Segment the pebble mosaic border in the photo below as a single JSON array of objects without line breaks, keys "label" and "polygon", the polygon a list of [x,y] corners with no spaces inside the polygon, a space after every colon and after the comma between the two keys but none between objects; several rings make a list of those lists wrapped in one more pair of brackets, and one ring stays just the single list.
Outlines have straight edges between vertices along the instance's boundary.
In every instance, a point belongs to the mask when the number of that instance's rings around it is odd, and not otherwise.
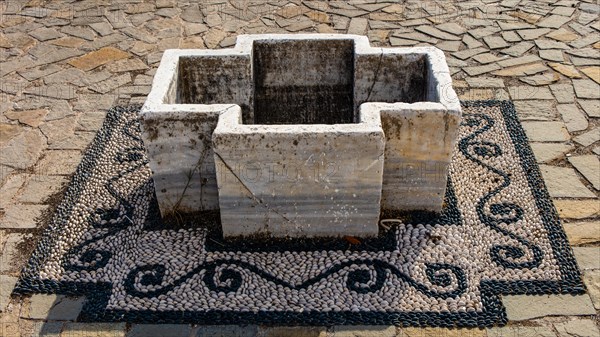
[{"label": "pebble mosaic border", "polygon": [[[458,188],[468,180],[480,179],[453,172],[447,195],[445,213],[439,218],[427,221],[422,217],[404,220],[405,224],[393,227],[373,241],[354,247],[341,240],[328,243],[327,250],[314,251],[323,242],[270,242],[267,250],[250,243],[246,249],[234,250],[236,243],[210,242],[219,236],[206,228],[183,227],[171,231],[155,221],[157,206],[137,122],[138,106],[113,108],[79,166],[69,188],[13,292],[21,294],[50,293],[87,296],[79,321],[121,321],[144,323],[332,325],[365,324],[411,326],[482,327],[506,324],[507,318],[499,296],[505,294],[582,294],[584,290],[575,261],[512,103],[507,101],[464,101],[463,133],[455,152],[464,162],[464,169],[481,170],[481,180],[489,173],[491,184],[481,187],[488,192],[476,200],[473,211],[463,211],[465,191]],[[481,234],[493,241],[487,250],[468,252],[475,256],[484,256],[486,260],[471,265],[463,251],[439,253],[436,247],[457,244],[453,239],[469,229],[462,225],[474,218]],[[532,198],[515,203],[500,200],[512,182],[525,185]],[[521,181],[518,174],[501,170],[497,159],[508,153],[517,153],[512,159],[526,173]],[[432,252],[431,260],[419,261],[421,250],[424,255]],[[484,262],[493,266],[477,275]],[[435,237],[438,230],[446,230],[449,236]],[[505,129],[509,136],[488,131]],[[372,249],[382,243],[386,249]],[[502,144],[501,139],[508,139],[511,144]],[[507,279],[492,279],[499,274]]]}]

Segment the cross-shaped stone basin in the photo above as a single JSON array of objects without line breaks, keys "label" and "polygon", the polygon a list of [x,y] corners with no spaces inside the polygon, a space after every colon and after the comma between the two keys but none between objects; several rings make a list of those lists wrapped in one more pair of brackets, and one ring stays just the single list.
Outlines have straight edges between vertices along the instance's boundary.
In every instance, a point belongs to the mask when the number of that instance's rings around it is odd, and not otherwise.
[{"label": "cross-shaped stone basin", "polygon": [[459,102],[451,86],[451,78],[442,51],[432,47],[410,48],[372,48],[364,36],[333,34],[299,34],[294,35],[240,35],[234,49],[208,50],[166,50],[154,79],[152,90],[141,112],[144,143],[147,149],[158,201],[162,216],[175,212],[192,212],[220,209],[223,235],[232,236],[264,233],[273,236],[377,236],[380,210],[441,210],[447,179],[447,170],[461,115]]}]

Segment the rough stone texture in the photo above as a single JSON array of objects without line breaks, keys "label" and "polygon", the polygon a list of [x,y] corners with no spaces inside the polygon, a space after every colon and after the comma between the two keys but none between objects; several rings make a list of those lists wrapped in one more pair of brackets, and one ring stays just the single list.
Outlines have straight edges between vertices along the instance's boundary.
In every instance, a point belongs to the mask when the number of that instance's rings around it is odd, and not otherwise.
[{"label": "rough stone texture", "polygon": [[523,321],[539,317],[554,315],[570,315],[574,316],[581,315],[595,315],[595,310],[589,296],[587,294],[583,295],[551,295],[531,296],[525,295],[503,296],[501,301],[506,308],[507,316],[510,321]]},{"label": "rough stone texture", "polygon": [[257,336],[258,332],[258,326],[254,325],[239,326],[237,325],[222,325],[218,326],[200,326],[193,329],[190,336],[193,337],[253,337]]},{"label": "rough stone texture", "polygon": [[549,337],[556,337],[555,333],[551,327],[543,326],[507,326],[505,327],[496,327],[487,329],[487,337]]},{"label": "rough stone texture", "polygon": [[576,245],[589,244],[596,243],[600,242],[600,221],[587,221],[585,222],[579,222],[567,223],[563,225],[568,238],[571,245],[575,246]]},{"label": "rough stone texture", "polygon": [[17,247],[26,236],[22,234],[12,233],[7,235],[2,251],[0,267],[0,273],[12,273],[17,272],[21,269],[20,263],[23,258],[20,253]]},{"label": "rough stone texture", "polygon": [[367,110],[362,107],[360,124],[315,125],[310,128],[300,125],[241,125],[241,108],[231,109],[221,114],[212,138],[217,178],[223,236],[248,235],[258,233],[268,234],[272,236],[377,236],[383,169],[383,156],[385,143],[378,110]]},{"label": "rough stone texture", "polygon": [[162,337],[166,336],[173,337],[189,337],[191,330],[191,326],[183,324],[134,324],[127,335],[127,337]]},{"label": "rough stone texture", "polygon": [[0,150],[0,164],[20,169],[25,169],[36,163],[42,152],[45,146],[46,141],[42,133],[37,128],[20,134],[9,141],[4,148]]},{"label": "rough stone texture", "polygon": [[126,333],[126,323],[66,323],[62,331],[61,337],[125,337]]},{"label": "rough stone texture", "polygon": [[578,100],[578,102],[581,107],[586,113],[588,117],[600,118],[600,101],[596,100]]},{"label": "rough stone texture", "polygon": [[552,121],[556,119],[556,109],[553,105],[553,102],[550,100],[519,100],[513,102],[520,120],[522,121],[531,120],[537,120]]},{"label": "rough stone texture", "polygon": [[73,66],[84,71],[88,71],[107,63],[120,59],[127,58],[129,54],[118,49],[113,47],[106,47],[96,51],[95,51],[75,59],[69,62]]},{"label": "rough stone texture", "polygon": [[47,151],[42,159],[38,163],[35,168],[36,173],[47,175],[70,175],[74,173],[81,160],[82,155],[80,151],[70,150],[66,151]]},{"label": "rough stone texture", "polygon": [[590,80],[574,80],[573,83],[575,91],[578,98],[596,99],[600,99],[600,85]]},{"label": "rough stone texture", "polygon": [[573,149],[573,147],[569,145],[564,144],[548,143],[529,143],[532,149],[538,163],[543,163],[548,162],[561,157],[567,152]]},{"label": "rough stone texture", "polygon": [[66,178],[61,176],[51,176],[35,175],[26,183],[19,198],[20,202],[41,204],[45,202],[50,196],[60,191],[61,187],[69,181]]},{"label": "rough stone texture", "polygon": [[550,91],[547,87],[523,86],[512,86],[508,88],[508,90],[510,95],[513,100],[535,100],[554,99]]},{"label": "rough stone texture", "polygon": [[408,337],[436,337],[440,336],[449,337],[486,337],[486,331],[481,329],[458,329],[436,328],[403,328],[397,336]]},{"label": "rough stone texture", "polygon": [[[234,104],[241,106],[243,121],[247,124],[349,123],[357,119],[358,109],[363,102],[412,102],[430,101],[413,106],[416,110],[431,111],[424,120],[414,119],[411,123],[422,123],[417,129],[435,129],[439,123],[445,123],[445,133],[421,133],[418,142],[409,137],[402,138],[402,148],[421,148],[427,144],[438,144],[425,150],[435,151],[433,160],[415,159],[418,165],[427,165],[425,177],[390,177],[404,189],[401,193],[412,193],[414,204],[407,204],[408,198],[390,197],[385,207],[397,209],[426,209],[439,211],[445,188],[445,169],[450,158],[450,151],[458,124],[460,108],[451,88],[448,69],[443,63],[443,54],[436,49],[422,48],[403,50],[371,48],[365,38],[348,35],[311,36],[311,43],[300,41],[310,36],[297,35],[290,36],[258,35],[238,37],[236,58],[222,63],[222,52],[209,50],[193,51],[167,51],[155,78],[155,86],[142,110],[144,137],[154,175],[161,212],[167,215],[175,206],[182,210],[214,209],[218,207],[210,140],[218,115]],[[327,47],[334,46],[347,56],[351,55],[354,47],[356,69],[348,69],[341,55],[334,54],[325,58],[326,68],[337,71],[307,74],[305,69],[316,69],[324,65],[295,50],[311,50],[316,53],[332,53]],[[186,126],[176,121],[183,116],[196,124],[201,131],[201,140],[189,141],[190,137],[198,137],[198,131],[183,131]],[[418,157],[415,150],[393,166],[415,164],[413,159]],[[320,84],[333,86],[328,95],[321,94]],[[194,82],[186,81],[189,72],[198,73],[194,78],[203,79]],[[343,38],[335,44],[318,44],[326,39]],[[297,59],[298,67],[284,62],[288,56]],[[397,113],[406,110],[405,106],[389,106]],[[223,89],[227,86],[237,88],[235,96]],[[297,90],[293,86],[306,87],[310,95]],[[426,64],[431,65],[430,78],[426,78]],[[252,78],[250,63],[254,64],[256,78]],[[293,39],[279,46],[276,40]],[[282,88],[289,88],[289,92],[281,96]],[[248,51],[254,47],[254,60]],[[399,69],[411,69],[407,72],[399,72]],[[186,198],[181,197],[186,186]],[[414,86],[413,83],[422,83],[422,87]],[[374,83],[369,79],[375,77],[378,81]],[[190,59],[189,55],[203,56]],[[394,143],[387,138],[388,145]],[[435,197],[426,201],[431,194]],[[296,104],[310,101],[310,104]],[[166,129],[156,127],[162,124]],[[407,52],[415,55],[404,56]]]},{"label": "rough stone texture", "polygon": [[83,305],[85,298],[81,297],[77,298],[72,298],[61,295],[52,295],[34,294],[30,300],[30,308],[28,318],[34,319],[53,320],[68,320],[72,321],[77,319]]},{"label": "rough stone texture", "polygon": [[582,319],[580,320],[573,320],[563,323],[555,323],[554,326],[560,337],[585,337],[589,336],[592,337],[596,336],[600,336],[600,331],[597,326],[594,320],[586,319]]},{"label": "rough stone texture", "polygon": [[600,160],[598,156],[592,155],[585,155],[581,156],[573,156],[568,158],[570,163],[591,183],[596,190],[600,190]]},{"label": "rough stone texture", "polygon": [[538,141],[542,142],[565,141],[569,139],[569,134],[565,127],[564,123],[560,122],[523,122],[522,124],[525,131],[529,140],[534,142]]},{"label": "rough stone texture", "polygon": [[583,280],[594,306],[598,310],[600,310],[600,270],[588,270],[583,272]]},{"label": "rough stone texture", "polygon": [[553,202],[561,218],[572,219],[582,219],[595,217],[600,216],[600,201],[596,199],[572,200],[566,199],[554,199]]},{"label": "rough stone texture", "polygon": [[4,311],[10,300],[10,296],[15,285],[17,281],[16,277],[5,275],[0,275],[0,312]]},{"label": "rough stone texture", "polygon": [[558,167],[544,165],[540,165],[541,172],[551,197],[583,198],[595,198],[595,194],[589,190],[582,184],[574,170],[570,168]]},{"label": "rough stone texture", "polygon": [[574,141],[586,147],[600,140],[600,127],[595,127],[593,129],[573,138]]},{"label": "rough stone texture", "polygon": [[600,247],[573,247],[573,251],[578,265],[581,270],[600,270]]},{"label": "rough stone texture", "polygon": [[41,216],[42,212],[48,208],[48,205],[12,205],[6,209],[4,216],[0,220],[0,228],[15,228],[19,229],[32,228],[37,228],[37,219]]},{"label": "rough stone texture", "polygon": [[585,116],[579,109],[575,104],[558,104],[557,109],[563,118],[566,127],[569,132],[575,132],[585,130],[588,128],[588,122]]},{"label": "rough stone texture", "polygon": [[392,326],[334,326],[334,337],[396,337],[396,328]]},{"label": "rough stone texture", "polygon": [[325,327],[260,327],[258,334],[263,337],[327,337],[327,332]]}]

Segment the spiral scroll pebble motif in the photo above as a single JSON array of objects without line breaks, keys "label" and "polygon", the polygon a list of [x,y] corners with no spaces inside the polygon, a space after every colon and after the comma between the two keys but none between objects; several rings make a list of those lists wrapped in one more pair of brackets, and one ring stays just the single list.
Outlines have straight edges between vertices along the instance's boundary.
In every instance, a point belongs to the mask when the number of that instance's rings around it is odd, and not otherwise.
[{"label": "spiral scroll pebble motif", "polygon": [[[392,227],[378,238],[355,245],[343,239],[325,238],[318,240],[274,240],[267,246],[258,241],[249,242],[243,247],[220,241],[213,228],[188,223],[166,224],[159,219],[154,189],[137,120],[138,106],[113,108],[108,114],[105,122],[80,164],[70,186],[17,284],[15,293],[55,293],[87,296],[79,321],[122,321],[140,323],[251,324],[319,325],[340,324],[392,324],[404,326],[483,327],[507,323],[499,294],[519,294],[582,293],[583,287],[567,241],[543,184],[527,141],[510,102],[463,102],[464,118],[450,173],[444,212],[440,216],[414,215],[387,224]],[[481,170],[481,176],[474,177],[469,170]]]}]

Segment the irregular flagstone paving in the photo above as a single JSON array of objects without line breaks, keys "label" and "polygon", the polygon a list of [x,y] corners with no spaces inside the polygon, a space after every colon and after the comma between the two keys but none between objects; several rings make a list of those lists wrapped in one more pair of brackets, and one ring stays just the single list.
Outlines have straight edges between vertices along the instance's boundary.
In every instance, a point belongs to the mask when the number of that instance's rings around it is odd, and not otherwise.
[{"label": "irregular flagstone paving", "polygon": [[[21,252],[37,230],[25,228],[29,224],[42,225],[35,217],[44,216],[43,205],[54,207],[62,185],[55,183],[31,183],[36,176],[67,178],[74,172],[82,151],[90,142],[100,125],[91,121],[89,113],[106,110],[116,104],[143,103],[163,50],[167,48],[217,48],[233,45],[235,35],[246,33],[324,32],[339,33],[365,33],[374,45],[389,46],[436,45],[445,51],[458,94],[465,99],[512,99],[519,102],[531,101],[531,109],[518,112],[532,122],[556,122],[551,140],[533,125],[531,131],[541,139],[532,146],[538,161],[559,169],[560,174],[545,174],[546,184],[561,187],[555,200],[573,202],[563,220],[567,228],[570,222],[589,223],[599,218],[584,205],[598,201],[598,190],[594,183],[596,166],[574,158],[600,155],[600,121],[598,71],[600,40],[599,4],[593,1],[552,0],[543,2],[522,0],[451,2],[394,2],[358,0],[350,1],[214,1],[195,4],[165,0],[143,2],[124,0],[110,4],[92,2],[56,3],[13,1],[0,3],[0,182],[0,239],[2,256],[1,274],[16,278],[25,260]],[[9,321],[25,299],[17,298],[1,309],[2,328],[16,336],[28,336],[43,328],[64,333],[62,323],[33,324],[29,322]],[[95,60],[99,65],[91,69],[74,67],[71,62],[104,48],[119,50]],[[555,335],[571,333],[570,325],[560,329],[542,321]],[[577,239],[571,244],[598,247],[599,243],[582,243]],[[594,233],[575,232],[578,237],[593,237]],[[573,186],[564,186],[563,179],[573,179]],[[30,217],[21,224],[10,219]],[[569,105],[567,110],[556,108],[559,103]],[[9,298],[7,293],[1,293],[0,303]],[[335,335],[335,328],[329,328],[325,334]],[[9,184],[11,193],[3,193]],[[19,209],[30,210],[20,215]]]}]

